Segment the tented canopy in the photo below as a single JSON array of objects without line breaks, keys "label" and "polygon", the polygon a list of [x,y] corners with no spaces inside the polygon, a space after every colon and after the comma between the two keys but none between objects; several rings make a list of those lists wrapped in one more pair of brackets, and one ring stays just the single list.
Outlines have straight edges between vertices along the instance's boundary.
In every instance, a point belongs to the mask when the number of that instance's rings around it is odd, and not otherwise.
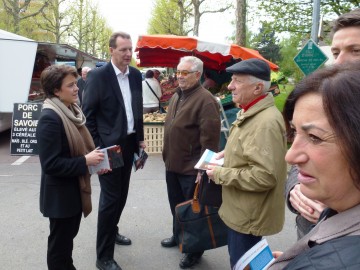
[{"label": "tented canopy", "polygon": [[137,54],[137,64],[141,67],[152,67],[156,66],[169,67],[176,67],[181,57],[188,55],[192,55],[201,59],[204,63],[204,68],[220,71],[224,70],[228,66],[239,61],[254,58],[264,59],[269,65],[272,70],[276,71],[278,70],[278,66],[261,56],[258,51],[233,44],[229,45],[202,41],[194,37],[167,35],[143,35],[139,37],[135,51]]}]

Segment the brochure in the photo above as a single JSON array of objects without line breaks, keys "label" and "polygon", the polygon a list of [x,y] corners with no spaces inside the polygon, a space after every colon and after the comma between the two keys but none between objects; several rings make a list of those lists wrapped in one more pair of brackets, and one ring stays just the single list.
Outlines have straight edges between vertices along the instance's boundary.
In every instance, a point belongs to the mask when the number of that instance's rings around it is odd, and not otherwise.
[{"label": "brochure", "polygon": [[101,162],[97,165],[92,165],[88,166],[90,174],[94,174],[103,169],[112,169],[124,166],[124,163],[121,148],[119,145],[115,145],[108,147],[100,149],[98,149],[104,153],[104,158],[102,162]]},{"label": "brochure", "polygon": [[139,151],[139,155],[136,153],[134,153],[134,157],[133,166],[135,172],[139,169],[143,169],[143,168],[145,165],[146,161],[148,157],[148,155],[143,148],[140,148]]},{"label": "brochure", "polygon": [[249,250],[241,257],[233,268],[233,270],[266,270],[273,261],[275,260],[273,256],[267,241],[266,239],[263,239],[259,242]]},{"label": "brochure", "polygon": [[206,149],[200,159],[194,167],[196,169],[203,170],[207,170],[207,165],[222,166],[224,162],[224,158],[218,159],[215,158],[217,154],[217,153],[214,152],[208,149]]}]

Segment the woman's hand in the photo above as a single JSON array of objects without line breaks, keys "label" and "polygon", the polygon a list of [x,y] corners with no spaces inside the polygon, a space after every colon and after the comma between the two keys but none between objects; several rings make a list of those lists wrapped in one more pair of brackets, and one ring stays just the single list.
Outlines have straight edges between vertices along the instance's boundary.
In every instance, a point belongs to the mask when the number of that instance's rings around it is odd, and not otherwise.
[{"label": "woman's hand", "polygon": [[275,259],[276,259],[282,255],[284,253],[280,251],[273,251],[272,254]]},{"label": "woman's hand", "polygon": [[96,149],[85,155],[86,163],[87,166],[91,166],[98,165],[102,160],[103,162],[104,157],[104,153],[101,151],[97,149]]},{"label": "woman's hand", "polygon": [[317,201],[312,200],[303,195],[300,189],[300,184],[298,184],[294,186],[294,187],[291,191],[289,200],[294,209],[298,211],[304,218],[313,223],[317,223],[318,220],[321,213],[326,207],[327,206]]}]

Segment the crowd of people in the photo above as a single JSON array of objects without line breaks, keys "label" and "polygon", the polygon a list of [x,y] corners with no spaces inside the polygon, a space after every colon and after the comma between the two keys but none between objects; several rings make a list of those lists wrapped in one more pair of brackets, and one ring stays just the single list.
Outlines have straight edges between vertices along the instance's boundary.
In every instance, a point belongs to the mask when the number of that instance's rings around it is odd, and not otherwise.
[{"label": "crowd of people", "polygon": [[[264,60],[250,59],[239,62],[225,69],[232,75],[228,88],[232,95],[232,100],[241,108],[231,126],[225,149],[219,153],[220,117],[218,102],[201,82],[204,69],[202,61],[194,56],[181,57],[176,70],[177,88],[169,102],[168,113],[165,120],[163,154],[167,191],[173,227],[170,237],[158,243],[167,248],[178,246],[174,228],[176,205],[192,198],[196,182],[200,182],[203,174],[193,168],[206,148],[217,152],[217,158],[224,158],[223,166],[208,166],[206,173],[210,181],[222,187],[222,202],[218,213],[228,229],[228,251],[231,270],[242,256],[264,236],[277,234],[283,228],[286,204],[297,216],[298,242],[285,252],[273,251],[275,260],[268,269],[357,269],[360,265],[359,247],[360,239],[360,141],[360,108],[358,104],[360,92],[360,8],[339,16],[333,27],[332,52],[335,59],[334,65],[320,69],[304,78],[288,96],[282,115],[275,107],[273,97],[268,91],[270,84],[270,67]],[[114,259],[114,245],[132,245],[131,239],[122,234],[123,229],[118,226],[127,198],[134,154],[146,148],[143,125],[143,112],[157,110],[162,92],[156,70],[149,70],[143,82],[141,72],[129,65],[132,57],[132,44],[130,36],[124,32],[114,32],[109,39],[111,59],[107,64],[94,70],[84,69],[84,86],[77,82],[77,69],[67,66],[49,66],[41,73],[41,81],[46,97],[37,130],[41,168],[40,211],[49,221],[47,260],[48,269],[76,269],[72,257],[74,240],[79,230],[82,216],[87,217],[92,211],[90,176],[87,166],[99,164],[105,157],[100,149],[114,145],[120,145],[124,163],[122,167],[97,171],[101,189],[98,210],[96,246],[96,268],[106,270],[122,269]],[[199,262],[204,251],[183,254],[179,264],[182,269],[191,268]],[[291,165],[287,178],[287,163]],[[292,144],[287,150],[287,142]],[[79,96],[80,86],[83,93]]]}]

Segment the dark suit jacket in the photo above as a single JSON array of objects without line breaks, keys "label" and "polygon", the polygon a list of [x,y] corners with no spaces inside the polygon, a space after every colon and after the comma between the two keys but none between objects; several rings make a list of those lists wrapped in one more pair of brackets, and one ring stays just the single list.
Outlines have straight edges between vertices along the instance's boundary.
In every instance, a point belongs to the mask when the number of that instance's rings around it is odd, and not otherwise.
[{"label": "dark suit jacket", "polygon": [[78,94],[80,105],[82,104],[82,100],[84,88],[85,86],[85,82],[82,78],[81,76],[77,81],[77,86],[79,89]]},{"label": "dark suit jacket", "polygon": [[[82,107],[87,120],[86,124],[93,137],[96,146],[105,147],[113,145],[118,145],[124,146],[124,141],[127,135],[127,120],[124,102],[117,78],[111,62],[99,68],[91,70],[88,74],[84,91]],[[129,81],[132,97],[132,106],[137,143],[144,140],[143,128],[142,95],[142,84],[141,73],[133,67],[129,67]]]},{"label": "dark suit jacket", "polygon": [[39,152],[39,156],[42,170],[41,176],[40,195],[40,211],[45,217],[58,218],[63,218],[75,216],[82,210],[79,183],[79,176],[85,175],[87,170],[86,161],[85,156],[75,157],[71,157],[68,141],[65,132],[63,124],[59,116],[52,109],[44,109],[41,113],[37,128],[37,140]]}]

